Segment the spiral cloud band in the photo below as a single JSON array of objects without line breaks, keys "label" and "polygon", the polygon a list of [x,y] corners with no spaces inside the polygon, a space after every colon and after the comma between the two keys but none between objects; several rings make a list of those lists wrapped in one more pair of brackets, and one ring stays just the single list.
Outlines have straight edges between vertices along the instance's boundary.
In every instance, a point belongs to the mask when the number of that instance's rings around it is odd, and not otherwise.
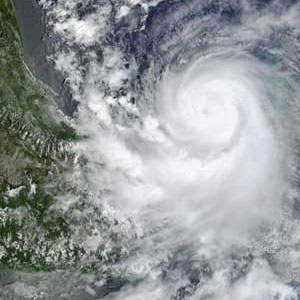
[{"label": "spiral cloud band", "polygon": [[193,228],[200,226],[206,229],[216,227],[218,238],[225,237],[223,230],[228,226],[234,231],[251,226],[275,216],[275,212],[278,207],[282,191],[284,171],[281,166],[281,147],[276,141],[276,133],[264,111],[264,106],[272,107],[272,102],[264,103],[264,96],[267,92],[261,82],[268,79],[258,62],[242,56],[236,57],[227,54],[198,59],[182,73],[173,75],[169,74],[162,81],[155,105],[158,116],[158,122],[166,137],[166,142],[159,143],[156,147],[161,147],[163,153],[154,159],[155,163],[151,163],[150,169],[155,165],[155,176],[162,189],[167,190],[169,201],[178,201],[174,205],[182,210],[190,223],[193,219]]}]

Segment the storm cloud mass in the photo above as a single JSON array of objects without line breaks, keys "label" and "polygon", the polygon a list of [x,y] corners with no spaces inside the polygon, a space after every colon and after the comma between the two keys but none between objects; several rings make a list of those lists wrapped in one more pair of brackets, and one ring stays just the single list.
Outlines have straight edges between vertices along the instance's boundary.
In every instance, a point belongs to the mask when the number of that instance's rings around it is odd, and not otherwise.
[{"label": "storm cloud mass", "polygon": [[[94,224],[94,235],[83,237],[82,242],[86,250],[100,253],[101,265],[88,293],[91,299],[144,300],[190,299],[195,300],[290,300],[300,298],[300,254],[299,250],[300,218],[299,178],[300,121],[300,7],[298,1],[284,0],[263,1],[249,0],[187,0],[135,1],[83,0],[39,0],[39,4],[45,15],[48,48],[47,59],[64,78],[64,84],[76,106],[70,119],[81,139],[72,145],[77,164],[76,172],[67,175],[79,188],[86,203],[99,207],[107,222],[106,226]],[[66,196],[60,203],[65,210],[78,199]],[[121,259],[110,259],[118,248]],[[65,292],[70,295],[73,289],[71,282]]]}]

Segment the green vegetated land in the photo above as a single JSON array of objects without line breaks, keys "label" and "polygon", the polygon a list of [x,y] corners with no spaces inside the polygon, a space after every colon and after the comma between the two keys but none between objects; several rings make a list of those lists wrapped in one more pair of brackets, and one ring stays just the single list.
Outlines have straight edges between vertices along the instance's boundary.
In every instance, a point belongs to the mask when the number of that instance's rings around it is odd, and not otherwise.
[{"label": "green vegetated land", "polygon": [[0,265],[0,269],[39,270],[48,270],[76,261],[80,253],[80,248],[71,241],[71,230],[68,219],[63,210],[55,209],[56,196],[68,192],[68,184],[62,175],[72,169],[72,155],[67,149],[68,143],[76,138],[75,131],[65,123],[54,102],[51,98],[51,91],[33,76],[24,62],[22,43],[13,5],[11,0],[0,0],[0,7]]},{"label": "green vegetated land", "polygon": [[[88,200],[89,188],[81,189],[73,179],[79,164],[74,164],[74,157],[70,145],[78,140],[76,133],[66,122],[65,117],[59,111],[53,99],[53,93],[48,87],[33,76],[24,61],[23,49],[12,0],[0,0],[0,269],[28,271],[48,271],[57,269],[78,270],[85,272],[99,272],[103,278],[113,278],[113,265],[129,255],[122,245],[122,230],[119,230],[119,220],[107,217],[96,202]],[[86,239],[95,241],[96,248],[85,245]],[[85,169],[85,158],[78,158],[81,168]],[[98,246],[97,239],[101,242]]]}]

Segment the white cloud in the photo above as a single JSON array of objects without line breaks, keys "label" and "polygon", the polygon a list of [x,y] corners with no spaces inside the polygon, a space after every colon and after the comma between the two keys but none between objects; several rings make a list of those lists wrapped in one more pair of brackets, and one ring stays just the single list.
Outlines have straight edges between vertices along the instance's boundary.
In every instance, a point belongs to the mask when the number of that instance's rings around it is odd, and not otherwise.
[{"label": "white cloud", "polygon": [[[111,44],[102,49],[103,61],[97,62],[94,52],[89,53],[89,71],[84,79],[80,71],[80,61],[72,50],[56,53],[56,68],[66,74],[80,104],[75,126],[80,134],[87,137],[73,146],[79,156],[84,156],[88,162],[83,185],[87,184],[94,203],[102,205],[104,214],[111,220],[118,218],[121,224],[118,228],[130,238],[123,244],[130,249],[137,247],[139,252],[124,263],[125,267],[134,278],[153,278],[135,287],[128,287],[106,299],[127,300],[165,300],[181,286],[160,283],[161,269],[157,268],[177,247],[188,244],[196,249],[198,259],[211,259],[217,266],[213,278],[197,291],[193,299],[197,300],[206,294],[219,300],[270,300],[277,297],[281,300],[293,300],[294,293],[281,277],[277,275],[263,262],[257,260],[245,277],[233,285],[229,283],[226,256],[233,246],[256,249],[264,246],[265,240],[261,241],[257,235],[263,227],[269,234],[273,225],[278,227],[282,219],[281,202],[289,187],[286,181],[288,172],[285,160],[289,152],[289,133],[276,129],[284,127],[273,106],[275,100],[283,101],[271,78],[279,71],[251,58],[242,51],[237,56],[232,53],[260,39],[267,38],[274,26],[296,26],[299,15],[296,10],[292,9],[280,17],[267,13],[257,13],[246,10],[241,24],[229,26],[220,33],[220,39],[212,39],[213,48],[206,58],[193,61],[181,74],[164,73],[160,82],[160,88],[152,99],[143,106],[146,115],[139,113],[135,105],[129,102],[133,91],[118,95],[119,91],[131,77],[134,67],[124,68],[125,59],[121,50]],[[56,15],[54,28],[69,44],[92,45],[109,31],[110,5],[98,8],[96,12],[79,20],[74,11],[75,2],[70,0],[58,4],[52,13]],[[140,2],[146,8],[160,1],[120,1],[116,8],[119,18],[129,13],[132,6]],[[201,24],[195,19],[180,33],[191,38]],[[85,239],[86,248],[94,251],[101,241],[92,236]],[[270,249],[277,249],[285,243],[276,231]],[[171,37],[160,49],[165,51],[176,46],[178,40]],[[125,111],[140,117],[136,120],[119,116]],[[289,263],[299,258],[298,252],[291,252]],[[67,197],[65,209],[72,203]],[[83,91],[79,92],[79,85],[83,85]],[[269,101],[266,95],[274,97]]]}]

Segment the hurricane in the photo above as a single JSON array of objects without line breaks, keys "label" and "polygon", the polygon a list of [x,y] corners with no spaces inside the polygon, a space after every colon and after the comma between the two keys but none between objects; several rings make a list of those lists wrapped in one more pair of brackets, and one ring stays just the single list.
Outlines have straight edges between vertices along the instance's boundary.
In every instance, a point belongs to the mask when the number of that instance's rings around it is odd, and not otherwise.
[{"label": "hurricane", "polygon": [[[293,300],[300,299],[300,196],[299,192],[300,174],[300,2],[295,0],[84,0],[41,0],[35,1],[44,16],[47,52],[44,56],[50,67],[63,77],[63,89],[74,106],[66,116],[81,138],[69,145],[75,155],[75,169],[64,176],[77,188],[76,197],[68,191],[59,200],[59,208],[67,212],[72,206],[81,205],[77,211],[72,211],[74,220],[74,240],[79,241],[85,251],[80,261],[81,269],[91,263],[94,267],[89,276],[66,273],[64,280],[58,281],[55,271],[43,276],[44,287],[40,284],[36,290],[43,290],[45,299],[178,300]],[[40,275],[32,274],[31,284],[42,281]],[[78,285],[89,286],[84,295],[77,291]]]}]

